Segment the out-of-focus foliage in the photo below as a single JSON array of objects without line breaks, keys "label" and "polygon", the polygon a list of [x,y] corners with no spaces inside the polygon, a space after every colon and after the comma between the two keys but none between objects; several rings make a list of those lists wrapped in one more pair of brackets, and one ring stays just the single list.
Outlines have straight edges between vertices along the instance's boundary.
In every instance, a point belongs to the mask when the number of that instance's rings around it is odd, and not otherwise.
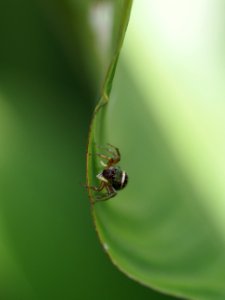
[{"label": "out-of-focus foliage", "polygon": [[99,53],[99,45],[90,20],[90,8],[99,1],[57,1],[1,0],[0,7],[0,171],[0,300],[69,299],[166,299],[170,298],[153,292],[126,278],[111,265],[98,243],[90,215],[87,193],[80,183],[85,181],[85,157],[88,129],[94,104],[100,91],[101,83],[109,57],[108,53],[103,61]]},{"label": "out-of-focus foliage", "polygon": [[225,97],[224,72],[224,5],[221,1],[181,0],[166,1],[142,0],[134,2],[131,19],[129,24],[121,59],[117,70],[110,100],[105,110],[102,126],[104,130],[103,142],[109,142],[119,147],[122,154],[121,166],[129,173],[129,183],[126,189],[109,201],[96,204],[94,208],[94,215],[101,240],[112,261],[128,275],[145,284],[171,294],[190,299],[213,300],[225,300],[225,242],[225,187],[224,182],[225,158],[225,118],[224,101]]}]

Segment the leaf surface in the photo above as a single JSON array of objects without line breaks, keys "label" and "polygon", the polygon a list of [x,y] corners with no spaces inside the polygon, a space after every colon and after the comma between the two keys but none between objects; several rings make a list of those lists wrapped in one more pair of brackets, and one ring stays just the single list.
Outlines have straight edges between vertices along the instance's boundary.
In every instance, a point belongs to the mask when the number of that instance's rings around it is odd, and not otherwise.
[{"label": "leaf surface", "polygon": [[[93,212],[98,233],[105,249],[115,264],[129,276],[146,285],[167,293],[184,298],[200,300],[221,300],[225,298],[224,282],[225,278],[225,229],[225,208],[224,201],[225,191],[224,178],[225,162],[224,158],[225,148],[224,98],[225,94],[224,82],[224,56],[222,52],[223,38],[221,27],[223,16],[219,1],[173,1],[166,5],[165,1],[142,1],[135,3],[123,53],[116,75],[109,103],[106,107],[98,128],[100,141],[109,142],[119,147],[122,154],[121,166],[129,173],[129,182],[127,188],[119,193],[117,197],[95,205]],[[92,175],[96,175],[99,168],[98,161]]]}]

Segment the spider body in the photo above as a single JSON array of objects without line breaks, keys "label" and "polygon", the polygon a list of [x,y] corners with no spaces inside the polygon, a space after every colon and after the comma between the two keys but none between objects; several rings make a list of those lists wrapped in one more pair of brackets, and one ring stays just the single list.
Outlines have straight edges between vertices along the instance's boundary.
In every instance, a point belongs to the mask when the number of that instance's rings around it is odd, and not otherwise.
[{"label": "spider body", "polygon": [[[120,161],[121,157],[120,153],[118,148],[115,147],[108,143],[109,147],[109,148],[102,147],[98,146],[98,148],[102,148],[106,151],[112,155],[110,156],[103,154],[97,153],[96,155],[100,157],[102,159],[100,162],[103,166],[104,167],[102,171],[96,176],[100,181],[100,185],[98,187],[92,186],[87,186],[91,189],[97,192],[99,192],[105,189],[107,193],[102,193],[96,196],[95,198],[95,202],[107,200],[115,196],[119,190],[123,189],[127,184],[128,180],[128,176],[126,172],[121,169],[117,164]],[[106,160],[106,164],[104,161],[102,160]]]},{"label": "spider body", "polygon": [[111,167],[104,169],[101,173],[101,174],[112,186],[115,190],[119,190],[123,189],[126,185],[128,180],[128,177],[126,172],[121,170],[122,169],[118,166],[111,166]]}]

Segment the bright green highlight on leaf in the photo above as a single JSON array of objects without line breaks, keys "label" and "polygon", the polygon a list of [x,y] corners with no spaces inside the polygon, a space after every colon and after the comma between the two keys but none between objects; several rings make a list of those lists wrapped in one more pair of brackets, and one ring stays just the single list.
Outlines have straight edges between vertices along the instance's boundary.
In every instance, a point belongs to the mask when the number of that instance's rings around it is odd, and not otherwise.
[{"label": "bright green highlight on leaf", "polygon": [[223,32],[224,8],[221,1],[203,0],[193,1],[183,0],[165,1],[141,0],[135,1],[121,59],[118,66],[109,103],[104,108],[102,120],[96,138],[100,137],[100,141],[109,142],[119,147],[122,155],[121,167],[128,172],[129,180],[127,188],[119,193],[117,197],[103,203],[96,204],[93,209],[96,226],[104,247],[114,263],[129,276],[146,285],[167,293],[185,298],[197,300],[225,300],[225,201],[224,171],[225,167],[225,133],[224,102],[225,94],[224,75]]}]

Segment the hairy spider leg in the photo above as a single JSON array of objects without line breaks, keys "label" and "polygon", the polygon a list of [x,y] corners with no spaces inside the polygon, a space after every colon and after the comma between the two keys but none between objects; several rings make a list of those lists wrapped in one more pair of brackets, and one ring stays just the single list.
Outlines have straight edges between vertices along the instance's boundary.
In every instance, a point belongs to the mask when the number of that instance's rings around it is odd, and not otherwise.
[{"label": "hairy spider leg", "polygon": [[102,173],[99,173],[96,177],[101,181],[100,185],[98,187],[94,186],[90,186],[86,185],[86,187],[91,189],[97,192],[101,191],[104,187],[106,187],[107,184],[108,186],[108,180],[102,176]]},{"label": "hairy spider leg", "polygon": [[95,191],[96,192],[101,192],[105,187],[107,191],[108,192],[101,195],[95,197],[95,199],[94,203],[100,201],[104,201],[109,199],[115,196],[117,193],[113,187],[108,183],[107,179],[104,178],[101,173],[97,175],[97,178],[101,181],[100,185],[96,187],[97,186],[90,186],[86,185],[86,187],[91,189]]},{"label": "hairy spider leg", "polygon": [[97,192],[98,192],[102,191],[106,184],[106,182],[102,181],[101,182],[99,186],[93,186],[85,185],[85,187]]},{"label": "hairy spider leg", "polygon": [[112,154],[113,154],[114,158],[121,158],[121,156],[120,152],[118,148],[109,143],[106,144],[108,145],[113,149],[107,148],[106,147],[96,144],[97,149],[98,148],[103,149],[108,152]]},{"label": "hairy spider leg", "polygon": [[100,162],[101,164],[104,168],[109,166],[109,162],[111,166],[112,164],[112,163],[114,160],[114,158],[109,157],[106,155],[98,153],[96,153],[96,156],[98,156],[103,159],[107,160],[107,163],[105,163],[105,162],[101,160]]},{"label": "hairy spider leg", "polygon": [[[118,148],[109,143],[106,144],[108,145],[112,148],[113,148],[116,154],[115,156],[117,156],[120,160],[121,156],[120,152]],[[109,148],[110,152],[112,152],[113,154],[113,151],[110,149]]]},{"label": "hairy spider leg", "polygon": [[112,153],[113,153],[114,157],[110,160],[112,161],[109,161],[107,166],[109,167],[116,164],[120,161],[121,157],[121,156],[120,152],[118,148],[109,143],[106,144],[109,145],[112,149],[113,147],[114,151],[110,149],[107,150]]},{"label": "hairy spider leg", "polygon": [[96,153],[96,155],[103,159],[107,160],[108,161],[106,165],[102,160],[101,163],[104,167],[108,167],[112,166],[116,164],[120,161],[120,157],[119,156],[117,157],[109,157],[106,155],[98,153]]},{"label": "hairy spider leg", "polygon": [[116,196],[117,192],[115,190],[112,186],[106,184],[105,187],[107,189],[107,193],[105,193],[101,195],[96,197],[95,202],[98,202],[107,200],[115,196]]}]

